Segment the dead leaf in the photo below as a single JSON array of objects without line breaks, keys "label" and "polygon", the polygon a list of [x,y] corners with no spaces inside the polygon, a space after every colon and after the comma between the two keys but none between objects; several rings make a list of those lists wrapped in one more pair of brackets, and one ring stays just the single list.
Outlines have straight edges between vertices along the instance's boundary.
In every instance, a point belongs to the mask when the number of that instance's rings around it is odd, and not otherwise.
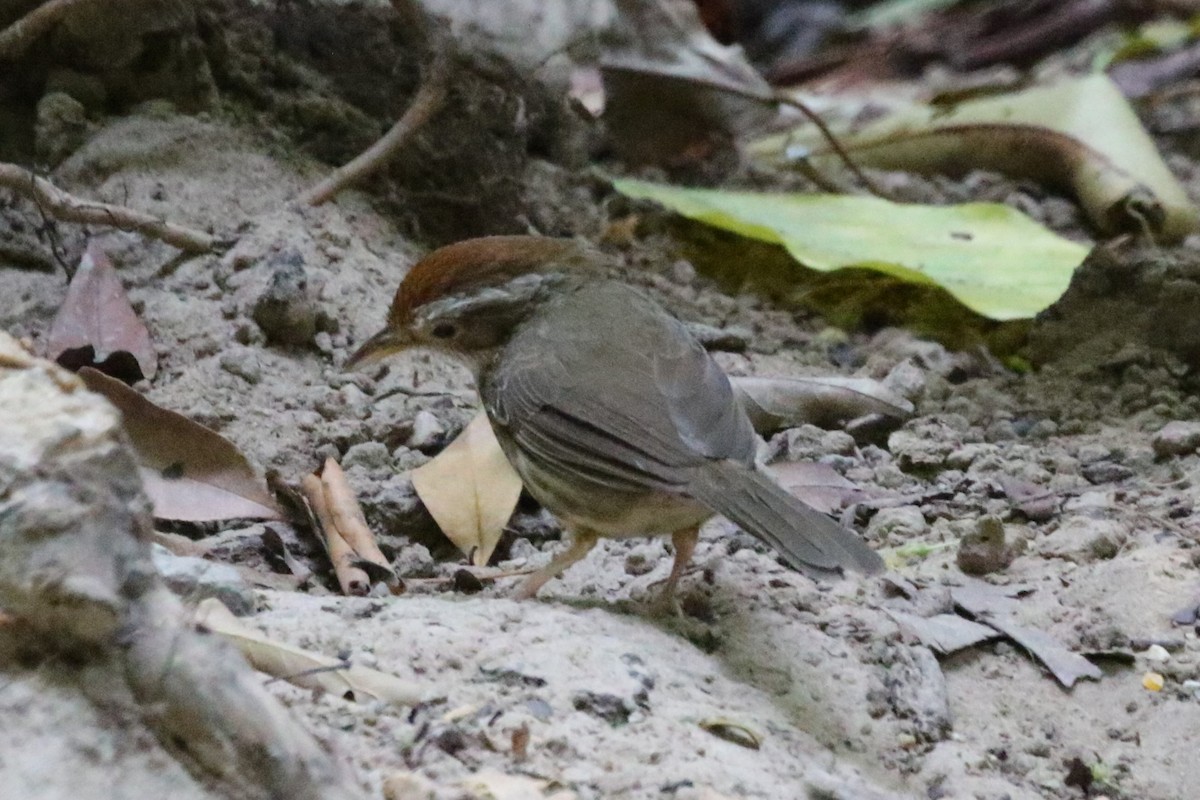
[{"label": "dead leaf", "polygon": [[670,0],[616,0],[618,11],[611,45],[606,48],[600,67],[605,98],[604,122],[622,159],[635,164],[685,163],[709,158],[715,149],[729,146],[738,133],[773,117],[772,88],[751,65],[740,48],[722,45],[707,32],[694,5]]},{"label": "dead leaf", "polygon": [[243,454],[230,442],[215,432],[179,414],[159,407],[123,383],[88,366],[78,372],[88,389],[103,396],[122,413],[124,429],[138,462],[146,493],[152,501],[155,516],[162,519],[200,521],[240,518],[278,519],[280,514],[264,483]]},{"label": "dead leaf", "polygon": [[327,507],[333,522],[341,536],[353,551],[359,562],[359,566],[374,580],[383,581],[394,589],[403,590],[402,586],[389,561],[380,550],[356,497],[345,476],[344,472],[336,460],[331,457],[326,459],[320,478]]},{"label": "dead leaf", "polygon": [[735,377],[730,379],[734,391],[746,410],[756,431],[766,433],[807,423],[825,427],[834,427],[849,420],[873,414],[882,414],[891,418],[905,419],[913,413],[913,404],[872,379],[831,377],[827,378]]},{"label": "dead leaf", "polygon": [[272,640],[240,621],[218,600],[209,597],[198,605],[194,617],[195,624],[223,637],[237,648],[255,669],[305,688],[322,690],[343,698],[359,702],[373,699],[405,706],[413,706],[433,699],[433,694],[427,689],[389,674]]},{"label": "dead leaf", "polygon": [[989,626],[976,623],[954,614],[938,614],[928,617],[922,617],[904,612],[888,610],[887,613],[895,620],[902,630],[916,637],[923,645],[943,655],[949,655],[980,643],[998,638],[1002,635]]},{"label": "dead leaf", "polygon": [[341,534],[330,512],[322,481],[317,475],[309,473],[303,477],[302,484],[304,495],[319,525],[319,532],[342,593],[349,596],[364,596],[370,591],[371,581],[365,570],[356,564],[356,554]]},{"label": "dead leaf", "polygon": [[420,499],[446,536],[478,566],[486,565],[518,501],[522,486],[521,480],[505,456],[485,415],[481,413],[436,458],[412,471],[412,483]]},{"label": "dead leaf", "polygon": [[101,247],[94,240],[87,247],[47,336],[47,355],[68,370],[76,371],[85,366],[91,366],[128,384],[154,377],[157,369],[157,356],[148,331],[133,309],[118,275]]},{"label": "dead leaf", "polygon": [[[840,135],[842,145],[861,166],[957,174],[973,169],[990,169],[1072,191],[1096,228],[1107,234],[1151,232],[1164,244],[1181,240],[1200,226],[1198,211],[1164,161],[1135,112],[1112,81],[1103,73],[961,103],[955,106],[915,106]],[[814,131],[797,131],[769,137],[750,146],[750,153],[773,163],[793,163],[822,168],[835,165],[834,157]]]},{"label": "dead leaf", "polygon": [[770,471],[781,486],[806,504],[823,513],[834,514],[864,495],[863,491],[827,464],[816,462],[784,462],[768,466]]},{"label": "dead leaf", "polygon": [[951,593],[954,603],[979,621],[996,629],[1014,641],[1043,663],[1064,687],[1071,688],[1079,678],[1098,680],[1103,676],[1101,670],[1085,658],[1066,649],[1061,643],[1045,632],[1024,627],[1015,622],[1017,603],[1013,596],[1022,590],[1010,586],[1000,587],[977,581],[973,581],[963,586],[953,588]]},{"label": "dead leaf", "polygon": [[312,576],[312,570],[295,556],[290,550],[279,531],[274,526],[268,525],[261,536],[261,540],[267,552],[277,557],[297,580],[301,584],[308,581]]},{"label": "dead leaf", "polygon": [[722,739],[745,748],[756,750],[760,749],[763,736],[749,727],[743,724],[723,718],[711,718],[702,720],[698,724],[702,729]]}]

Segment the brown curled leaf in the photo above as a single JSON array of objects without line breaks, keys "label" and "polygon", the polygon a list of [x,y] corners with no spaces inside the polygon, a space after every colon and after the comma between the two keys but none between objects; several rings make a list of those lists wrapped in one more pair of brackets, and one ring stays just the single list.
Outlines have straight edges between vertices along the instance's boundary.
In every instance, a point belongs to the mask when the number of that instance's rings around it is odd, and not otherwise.
[{"label": "brown curled leaf", "polygon": [[313,474],[308,474],[303,477],[302,485],[305,497],[319,524],[323,542],[343,594],[359,596],[366,595],[370,590],[370,580],[366,572],[356,564],[357,557],[354,551],[341,535],[330,512],[326,498],[324,485],[319,477]]},{"label": "brown curled leaf", "polygon": [[[920,172],[962,173],[972,169],[991,169],[1073,192],[1095,227],[1105,234],[1150,232],[1161,242],[1176,242],[1200,227],[1200,215],[1168,168],[1135,113],[1113,82],[1101,73],[1081,78],[966,102],[953,107],[915,106],[841,135],[842,144],[860,165]],[[813,132],[796,131],[758,141],[750,150],[760,158],[775,163],[801,162],[821,168],[837,166]]]},{"label": "brown curled leaf", "polygon": [[212,430],[177,413],[161,408],[124,383],[85,366],[78,372],[88,389],[103,396],[122,413],[122,426],[137,459],[146,492],[153,504],[154,514],[159,519],[199,521],[242,518],[277,519],[281,516],[264,482],[244,455],[229,441]]},{"label": "brown curled leaf", "polygon": [[364,702],[371,699],[410,707],[434,698],[429,689],[380,671],[309,651],[266,637],[237,618],[218,600],[209,598],[202,601],[196,609],[194,620],[197,625],[221,636],[238,648],[255,669],[302,687],[322,690],[351,701]]},{"label": "brown curled leaf", "polygon": [[365,570],[373,580],[381,580],[395,588],[399,588],[399,581],[388,560],[380,550],[374,536],[367,523],[356,496],[346,480],[345,473],[335,459],[331,457],[325,460],[320,479],[324,492],[324,500],[333,524],[343,540],[355,554],[358,568]]},{"label": "brown curled leaf", "polygon": [[154,377],[157,369],[157,356],[148,331],[133,309],[116,271],[101,247],[93,240],[87,247],[47,336],[47,355],[68,370],[77,371],[84,366],[91,366],[128,384]]},{"label": "brown curled leaf", "polygon": [[734,391],[747,412],[756,431],[763,434],[807,423],[825,427],[834,427],[856,418],[877,414],[899,419],[907,419],[913,412],[913,405],[875,380],[860,378],[827,378],[735,377],[730,379]]}]

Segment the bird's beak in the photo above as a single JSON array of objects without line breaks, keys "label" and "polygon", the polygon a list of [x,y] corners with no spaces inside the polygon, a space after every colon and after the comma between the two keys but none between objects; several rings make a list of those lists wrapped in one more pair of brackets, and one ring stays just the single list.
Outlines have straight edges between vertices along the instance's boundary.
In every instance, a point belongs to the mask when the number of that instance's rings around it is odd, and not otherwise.
[{"label": "bird's beak", "polygon": [[402,351],[414,344],[405,331],[385,328],[368,339],[350,358],[344,366],[345,371],[376,363],[388,356]]}]

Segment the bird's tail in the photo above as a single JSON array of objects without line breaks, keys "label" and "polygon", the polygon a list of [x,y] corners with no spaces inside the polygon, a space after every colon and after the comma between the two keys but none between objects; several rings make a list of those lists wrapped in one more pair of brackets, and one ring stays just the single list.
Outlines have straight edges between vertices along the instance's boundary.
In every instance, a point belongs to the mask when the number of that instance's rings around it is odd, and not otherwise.
[{"label": "bird's tail", "polygon": [[826,515],[811,508],[776,484],[767,474],[731,461],[712,462],[700,468],[689,486],[690,493],[699,501],[714,511],[723,515],[751,534],[774,547],[793,568],[803,565],[829,570],[843,568],[870,574],[883,571],[884,563],[880,556],[863,542],[861,538]]}]

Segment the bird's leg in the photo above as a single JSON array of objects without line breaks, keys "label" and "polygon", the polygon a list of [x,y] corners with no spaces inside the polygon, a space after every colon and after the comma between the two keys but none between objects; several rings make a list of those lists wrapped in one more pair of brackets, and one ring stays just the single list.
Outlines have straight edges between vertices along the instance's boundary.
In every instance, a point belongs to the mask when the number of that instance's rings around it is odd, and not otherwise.
[{"label": "bird's leg", "polygon": [[675,553],[671,572],[656,603],[661,609],[668,609],[681,616],[682,611],[675,597],[675,591],[692,558],[699,536],[699,526],[694,526],[673,532],[672,536]]},{"label": "bird's leg", "polygon": [[529,599],[535,596],[542,586],[588,554],[597,542],[597,534],[587,529],[578,529],[573,532],[572,541],[568,549],[556,556],[548,565],[529,576],[517,589],[513,595],[513,599]]}]

